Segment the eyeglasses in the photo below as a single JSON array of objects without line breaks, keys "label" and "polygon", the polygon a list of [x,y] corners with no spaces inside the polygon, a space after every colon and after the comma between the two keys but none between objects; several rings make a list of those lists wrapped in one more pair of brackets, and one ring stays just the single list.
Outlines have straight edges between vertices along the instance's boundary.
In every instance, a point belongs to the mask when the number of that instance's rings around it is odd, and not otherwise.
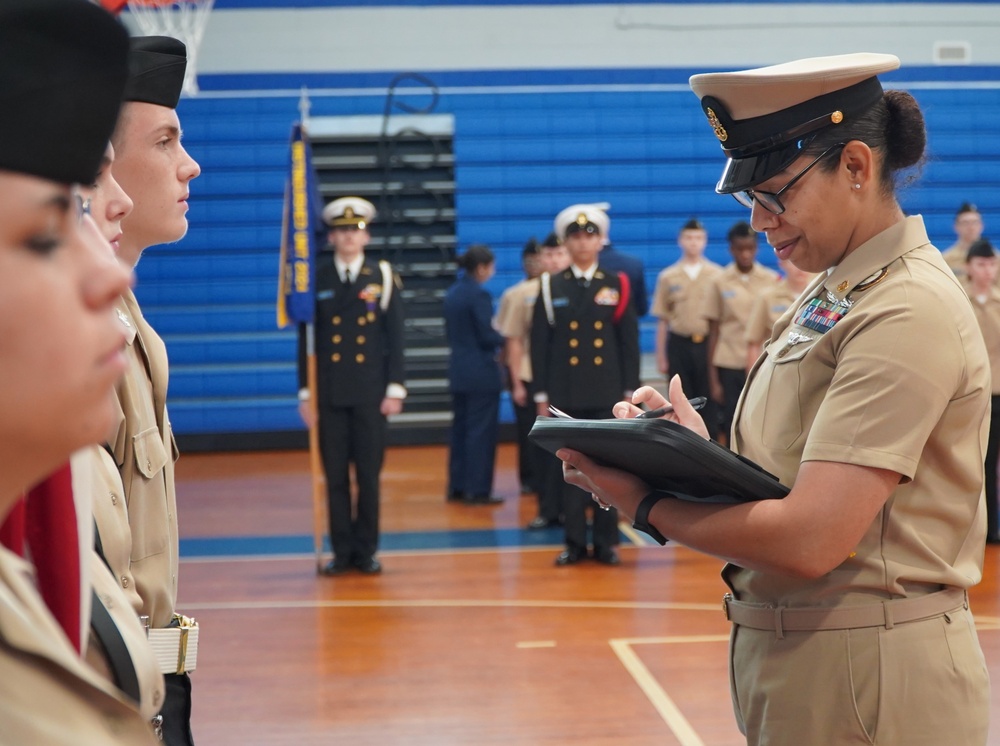
[{"label": "eyeglasses", "polygon": [[752,209],[754,201],[773,214],[779,215],[785,213],[785,208],[779,198],[784,193],[809,172],[817,163],[845,146],[847,143],[839,143],[830,147],[819,155],[780,189],[775,193],[748,189],[732,193],[733,197],[744,206]]},{"label": "eyeglasses", "polygon": [[86,197],[77,189],[73,189],[73,196],[78,220],[82,220],[84,215],[89,215],[91,211],[91,197]]}]

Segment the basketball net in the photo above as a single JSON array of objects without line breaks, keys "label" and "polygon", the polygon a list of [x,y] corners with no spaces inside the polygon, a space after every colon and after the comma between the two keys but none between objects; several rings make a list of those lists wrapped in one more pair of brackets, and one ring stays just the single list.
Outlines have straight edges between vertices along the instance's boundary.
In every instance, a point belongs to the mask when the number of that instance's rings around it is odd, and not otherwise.
[{"label": "basketball net", "polygon": [[197,63],[198,51],[214,0],[128,0],[128,7],[132,17],[144,35],[156,35],[173,37],[183,42],[187,50],[187,64],[182,92],[189,96],[197,95],[199,90],[197,82]]}]

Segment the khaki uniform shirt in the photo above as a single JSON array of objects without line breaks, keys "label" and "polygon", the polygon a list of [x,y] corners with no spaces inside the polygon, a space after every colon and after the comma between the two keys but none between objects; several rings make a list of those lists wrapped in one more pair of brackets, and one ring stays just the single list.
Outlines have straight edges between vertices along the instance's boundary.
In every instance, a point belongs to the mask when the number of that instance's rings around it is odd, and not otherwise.
[{"label": "khaki uniform shirt", "polygon": [[755,262],[749,273],[741,273],[734,263],[727,266],[714,280],[706,295],[703,316],[710,321],[719,322],[719,331],[713,358],[710,362],[717,367],[740,370],[745,370],[748,346],[745,340],[745,327],[755,300],[763,293],[776,286],[779,276],[776,272]]},{"label": "khaki uniform shirt", "polygon": [[523,350],[521,367],[518,373],[521,381],[528,382],[532,381],[530,346],[531,326],[535,303],[539,292],[540,284],[538,278],[524,280],[504,291],[501,297],[495,322],[495,326],[505,338],[521,339]]},{"label": "khaki uniform shirt", "polygon": [[893,226],[852,252],[829,276],[823,274],[804,292],[802,305],[792,308],[778,321],[763,354],[750,373],[734,422],[735,448],[791,487],[803,461],[830,461],[894,470],[903,477],[849,558],[822,578],[807,580],[727,566],[726,577],[741,600],[791,606],[832,606],[927,594],[946,586],[966,588],[981,580],[986,526],[982,479],[991,385],[988,356],[972,310],[963,290],[926,234],[922,219],[916,215]]},{"label": "khaki uniform shirt", "polygon": [[972,295],[972,289],[968,286],[974,312],[984,338],[992,372],[992,392],[994,396],[1000,395],[1000,290],[994,287],[990,289],[990,293],[984,300]]},{"label": "khaki uniform shirt", "polygon": [[705,299],[712,285],[712,281],[722,272],[722,266],[703,259],[701,269],[695,280],[690,278],[680,261],[662,270],[658,277],[651,310],[652,314],[668,323],[670,333],[688,337],[700,338],[696,342],[702,341],[708,335],[708,323],[703,314]]},{"label": "khaki uniform shirt", "polygon": [[777,321],[797,299],[798,293],[792,289],[786,278],[781,278],[774,286],[767,289],[759,297],[755,299],[747,320],[744,336],[745,344],[761,343],[769,339],[772,329]]},{"label": "khaki uniform shirt", "polygon": [[[118,388],[118,397],[121,408],[117,430],[110,442],[124,486],[131,540],[131,570],[134,580],[134,587],[142,601],[141,613],[150,617],[151,627],[160,628],[169,625],[174,612],[177,588],[178,558],[178,538],[174,476],[175,447],[165,404],[168,379],[166,350],[161,339],[145,320],[133,294],[130,290],[117,304],[119,315],[126,327],[136,331],[126,349],[128,368]],[[117,554],[121,548],[112,546],[101,536],[106,553]]]},{"label": "khaki uniform shirt", "polygon": [[955,244],[941,253],[943,257],[958,279],[964,283],[967,281],[967,273],[966,269],[967,259],[967,250]]},{"label": "khaki uniform shirt", "polygon": [[89,488],[97,533],[100,538],[103,555],[126,598],[137,616],[141,613],[142,601],[137,592],[131,568],[132,541],[122,476],[114,459],[103,446],[91,446],[79,454],[88,460]]},{"label": "khaki uniform shirt", "polygon": [[[48,610],[36,589],[30,564],[4,548],[0,548],[0,672],[0,743],[13,745],[78,746],[139,746],[156,744],[145,715],[139,713],[117,688],[84,662]],[[130,613],[123,601],[121,606]]]}]

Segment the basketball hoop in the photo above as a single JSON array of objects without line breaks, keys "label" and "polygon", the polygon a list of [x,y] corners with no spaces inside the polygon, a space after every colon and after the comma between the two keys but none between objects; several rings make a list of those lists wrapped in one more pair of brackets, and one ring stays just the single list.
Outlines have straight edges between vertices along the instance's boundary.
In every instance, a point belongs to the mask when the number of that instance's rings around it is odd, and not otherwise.
[{"label": "basketball hoop", "polygon": [[144,35],[156,35],[173,37],[183,42],[187,49],[187,66],[182,91],[186,95],[193,96],[198,94],[197,73],[197,54],[214,0],[127,0],[129,12]]}]

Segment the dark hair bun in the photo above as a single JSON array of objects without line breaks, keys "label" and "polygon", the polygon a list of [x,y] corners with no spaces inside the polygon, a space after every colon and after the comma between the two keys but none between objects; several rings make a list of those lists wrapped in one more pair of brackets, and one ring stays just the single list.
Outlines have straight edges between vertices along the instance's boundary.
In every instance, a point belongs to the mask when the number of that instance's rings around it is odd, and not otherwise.
[{"label": "dark hair bun", "polygon": [[899,90],[887,90],[884,94],[884,99],[889,115],[886,134],[888,168],[893,171],[909,167],[918,164],[923,158],[926,146],[926,132],[923,115],[917,102],[910,93]]}]

